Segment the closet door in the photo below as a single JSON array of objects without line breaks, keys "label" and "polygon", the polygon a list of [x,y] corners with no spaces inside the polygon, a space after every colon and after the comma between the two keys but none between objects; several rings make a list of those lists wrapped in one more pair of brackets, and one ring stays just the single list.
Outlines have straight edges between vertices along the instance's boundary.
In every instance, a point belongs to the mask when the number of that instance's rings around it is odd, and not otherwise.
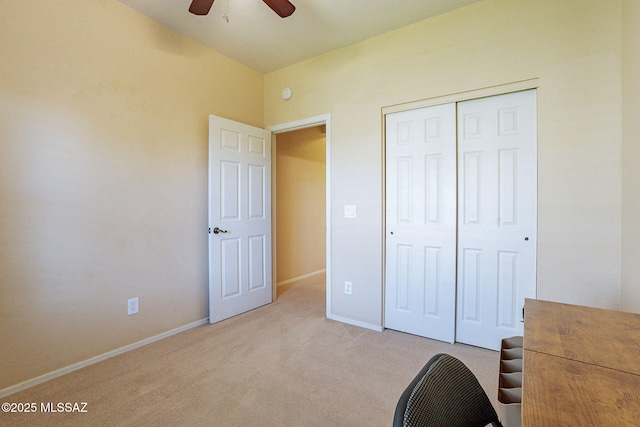
[{"label": "closet door", "polygon": [[384,327],[449,342],[454,342],[455,314],[456,238],[456,144],[455,103],[386,115],[386,242],[385,321]]},{"label": "closet door", "polygon": [[458,276],[456,341],[491,349],[499,349],[501,338],[523,334],[522,311],[525,298],[536,298],[536,214],[537,210],[536,109],[536,91],[530,90],[458,103]]}]

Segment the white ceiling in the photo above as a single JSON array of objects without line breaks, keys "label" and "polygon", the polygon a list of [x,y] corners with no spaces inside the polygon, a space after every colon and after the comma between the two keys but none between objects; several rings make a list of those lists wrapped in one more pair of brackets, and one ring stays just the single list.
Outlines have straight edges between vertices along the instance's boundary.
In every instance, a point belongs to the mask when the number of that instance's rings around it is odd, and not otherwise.
[{"label": "white ceiling", "polygon": [[[294,14],[287,18],[280,18],[261,0],[216,0],[207,16],[196,16],[187,11],[192,0],[120,0],[120,1],[167,26],[237,61],[263,73],[267,73],[284,67],[398,28],[474,3],[480,0],[291,0],[296,7]],[[226,11],[229,18],[228,23],[222,18]]]}]

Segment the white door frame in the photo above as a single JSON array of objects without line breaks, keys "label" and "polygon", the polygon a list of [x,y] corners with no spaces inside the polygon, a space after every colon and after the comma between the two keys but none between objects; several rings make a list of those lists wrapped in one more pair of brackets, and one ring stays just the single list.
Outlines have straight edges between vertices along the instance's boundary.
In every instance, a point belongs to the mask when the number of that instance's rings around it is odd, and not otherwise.
[{"label": "white door frame", "polygon": [[[326,268],[326,317],[331,318],[331,207],[330,155],[331,135],[330,114],[325,114],[295,121],[267,127],[266,129],[272,132],[272,189],[276,182],[275,177],[276,170],[274,157],[276,151],[274,141],[277,134],[318,126],[325,125],[326,129],[325,141],[326,151],[325,163],[326,195],[326,258],[325,262]],[[276,252],[275,248],[276,242],[276,203],[275,199],[276,193],[272,190],[272,253],[273,257],[272,262],[273,266],[272,270],[273,278],[273,298],[275,301],[277,284],[276,277]]]},{"label": "white door frame", "polygon": [[[383,223],[386,224],[386,194],[384,190],[386,187],[386,168],[385,164],[386,160],[384,153],[386,152],[386,115],[389,114],[438,105],[455,102],[455,103],[474,99],[498,95],[503,95],[508,93],[532,89],[539,89],[539,78],[534,78],[500,85],[491,86],[474,90],[460,92],[402,104],[398,104],[382,108],[383,140],[382,148],[383,158]],[[386,266],[386,236],[387,231],[383,225],[382,234],[383,273],[382,276],[383,281],[382,292],[382,329],[384,329],[385,321],[384,316],[385,316]],[[536,251],[539,250],[540,245],[537,245]],[[536,259],[538,259],[538,253],[536,253]]]}]

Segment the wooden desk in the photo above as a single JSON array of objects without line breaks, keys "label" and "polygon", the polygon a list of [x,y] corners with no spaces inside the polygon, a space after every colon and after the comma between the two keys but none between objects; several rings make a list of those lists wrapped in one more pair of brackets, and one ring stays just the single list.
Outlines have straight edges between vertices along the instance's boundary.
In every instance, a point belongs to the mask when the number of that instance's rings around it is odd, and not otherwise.
[{"label": "wooden desk", "polygon": [[526,299],[525,307],[522,414],[522,426],[528,427],[559,426],[640,426],[640,315],[536,300]]}]

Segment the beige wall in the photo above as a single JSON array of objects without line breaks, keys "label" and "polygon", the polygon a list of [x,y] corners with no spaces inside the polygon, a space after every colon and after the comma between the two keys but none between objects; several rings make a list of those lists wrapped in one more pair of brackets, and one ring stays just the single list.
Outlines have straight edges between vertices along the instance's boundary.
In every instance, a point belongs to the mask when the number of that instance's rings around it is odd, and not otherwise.
[{"label": "beige wall", "polygon": [[634,0],[623,0],[623,66],[622,99],[623,111],[622,142],[622,208],[623,212],[622,221],[622,282],[621,293],[622,309],[640,313],[640,182],[640,49],[640,1]]},{"label": "beige wall", "polygon": [[293,279],[325,269],[326,248],[325,235],[326,218],[325,149],[325,134],[320,126],[279,134],[276,138],[276,255],[277,283]]},{"label": "beige wall", "polygon": [[[621,2],[608,0],[564,0],[560,2],[535,0],[486,0],[467,7],[268,74],[265,78],[265,125],[275,125],[321,114],[331,113],[331,136],[332,276],[332,315],[376,326],[381,325],[383,284],[382,107],[539,77],[538,103],[539,121],[538,298],[611,308],[620,308],[621,186]],[[357,220],[345,220],[341,213],[345,204],[357,204]],[[291,87],[297,96],[286,102],[279,95],[284,87]],[[346,280],[353,282],[353,295],[343,295],[342,283]]]},{"label": "beige wall", "polygon": [[[62,1],[19,0],[1,2],[0,51],[0,283],[0,389],[208,317],[207,258],[207,115],[216,114],[262,127],[263,123],[263,76],[169,30],[114,0]],[[127,298],[139,296],[140,314],[126,316]]]}]

